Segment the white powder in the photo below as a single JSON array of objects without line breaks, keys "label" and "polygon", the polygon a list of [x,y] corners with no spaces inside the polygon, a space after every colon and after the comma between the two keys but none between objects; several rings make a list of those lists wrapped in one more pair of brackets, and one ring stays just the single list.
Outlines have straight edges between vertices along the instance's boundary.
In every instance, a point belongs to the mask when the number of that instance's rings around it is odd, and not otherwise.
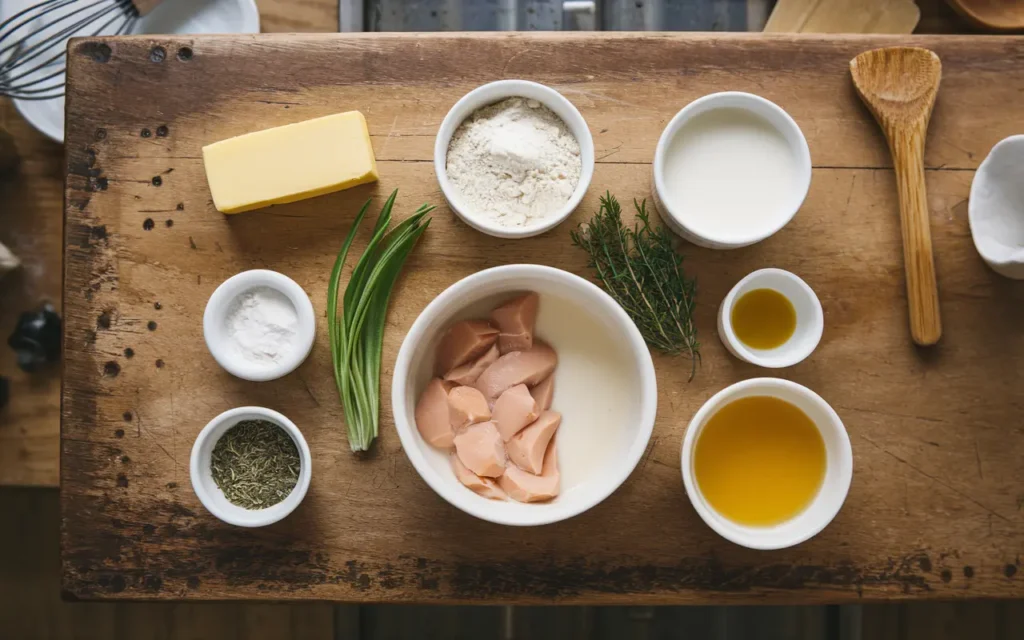
[{"label": "white powder", "polygon": [[295,348],[298,325],[298,315],[290,299],[282,293],[269,287],[256,287],[241,294],[233,302],[226,316],[226,333],[231,341],[233,350],[244,359],[255,363],[267,365],[276,364]]},{"label": "white powder", "polygon": [[460,204],[480,218],[505,227],[520,227],[541,221],[553,214],[569,200],[579,181],[582,166],[579,143],[561,119],[552,111],[535,100],[513,97],[480,109],[464,121],[454,133],[447,152],[446,174],[460,194]]}]

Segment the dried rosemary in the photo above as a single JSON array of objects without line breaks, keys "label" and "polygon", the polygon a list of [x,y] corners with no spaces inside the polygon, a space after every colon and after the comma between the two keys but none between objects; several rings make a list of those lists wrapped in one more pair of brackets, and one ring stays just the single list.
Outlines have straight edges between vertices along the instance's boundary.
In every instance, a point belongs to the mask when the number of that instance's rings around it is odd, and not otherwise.
[{"label": "dried rosemary", "polygon": [[246,509],[260,509],[269,507],[284,500],[296,485],[300,468],[300,462],[297,448],[293,440],[282,428],[267,420],[243,420],[230,429],[217,441],[212,453],[211,467],[213,479],[229,501]]}]

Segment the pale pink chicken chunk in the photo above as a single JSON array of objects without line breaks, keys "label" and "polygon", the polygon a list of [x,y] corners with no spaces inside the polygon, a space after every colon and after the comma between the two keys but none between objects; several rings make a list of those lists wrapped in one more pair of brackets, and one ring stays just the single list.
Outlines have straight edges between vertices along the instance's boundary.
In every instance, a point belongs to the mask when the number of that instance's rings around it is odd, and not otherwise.
[{"label": "pale pink chicken chunk", "polygon": [[541,474],[545,453],[561,421],[561,415],[553,411],[544,411],[537,420],[512,437],[506,444],[506,448],[509,459],[520,468],[533,474]]},{"label": "pale pink chicken chunk", "polygon": [[526,385],[519,384],[504,391],[494,403],[492,415],[504,442],[508,442],[514,435],[536,419],[540,413],[538,406]]},{"label": "pale pink chicken chunk", "polygon": [[417,402],[414,415],[417,428],[424,439],[433,446],[444,449],[450,448],[453,444],[453,432],[450,421],[448,401],[448,392],[454,384],[434,377],[428,384]]},{"label": "pale pink chicken chunk", "polygon": [[457,454],[453,452],[450,456],[450,460],[455,474],[458,480],[464,485],[476,493],[486,498],[498,500],[506,500],[507,496],[494,479],[479,476],[470,470],[462,463]]},{"label": "pale pink chicken chunk", "polygon": [[521,502],[535,502],[547,500],[555,497],[559,494],[560,477],[557,462],[556,442],[552,441],[549,446],[543,460],[542,471],[540,475],[535,475],[521,469],[514,465],[509,465],[505,472],[498,480],[499,485],[509,497]]},{"label": "pale pink chicken chunk", "polygon": [[462,385],[473,385],[484,370],[491,364],[497,360],[500,354],[497,346],[495,343],[481,356],[475,360],[456,367],[445,374],[443,379]]},{"label": "pale pink chicken chunk", "polygon": [[496,426],[493,422],[484,422],[471,425],[456,435],[453,440],[458,457],[467,468],[478,475],[488,477],[498,477],[505,471],[506,463],[506,455],[504,445]]},{"label": "pale pink chicken chunk", "polygon": [[533,345],[534,328],[539,304],[539,296],[535,293],[528,293],[512,300],[495,309],[491,314],[491,318],[500,331],[498,339],[498,346],[501,354],[530,349]]},{"label": "pale pink chicken chunk", "polygon": [[549,346],[537,340],[529,351],[516,351],[501,356],[481,373],[474,386],[482,392],[489,402],[493,402],[508,388],[520,384],[531,386],[538,384],[550,375],[557,365],[557,355]]},{"label": "pale pink chicken chunk", "polygon": [[450,390],[447,398],[451,428],[456,433],[471,424],[487,421],[491,419],[491,413],[488,403],[480,391],[472,387],[462,386]]},{"label": "pale pink chicken chunk", "polygon": [[554,390],[554,375],[550,375],[531,389],[530,392],[541,411],[550,409],[552,403]]},{"label": "pale pink chicken chunk", "polygon": [[491,326],[487,321],[479,320],[459,321],[452,325],[443,336],[437,348],[435,366],[435,371],[438,375],[442,375],[457,367],[473,360],[483,355],[496,341],[499,333],[498,329]]}]

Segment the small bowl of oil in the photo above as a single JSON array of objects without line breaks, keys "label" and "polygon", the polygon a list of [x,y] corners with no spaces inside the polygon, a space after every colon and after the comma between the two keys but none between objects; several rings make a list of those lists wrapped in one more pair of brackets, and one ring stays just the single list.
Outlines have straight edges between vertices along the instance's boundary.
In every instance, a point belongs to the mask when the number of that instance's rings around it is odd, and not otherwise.
[{"label": "small bowl of oil", "polygon": [[845,501],[852,479],[852,449],[846,428],[832,407],[816,393],[798,383],[776,378],[755,378],[731,385],[709,399],[692,419],[685,434],[681,456],[682,477],[690,501],[701,518],[723,538],[752,549],[778,549],[796,545],[816,535],[832,521]]},{"label": "small bowl of oil", "polygon": [[822,307],[814,291],[798,276],[782,269],[766,268],[751,273],[738,282],[726,296],[719,309],[718,322],[719,336],[728,350],[739,359],[765,368],[781,368],[795,365],[809,356],[817,346],[822,336],[824,324]]}]

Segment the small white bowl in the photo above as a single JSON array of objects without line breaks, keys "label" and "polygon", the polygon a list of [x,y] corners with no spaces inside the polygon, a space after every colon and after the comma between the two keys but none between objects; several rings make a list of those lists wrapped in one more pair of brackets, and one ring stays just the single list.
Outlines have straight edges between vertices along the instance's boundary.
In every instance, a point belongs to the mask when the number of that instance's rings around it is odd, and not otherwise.
[{"label": "small white bowl", "polygon": [[1024,279],[1024,183],[1022,169],[1024,165],[1024,135],[1015,135],[1004,139],[996,144],[978,168],[971,185],[968,212],[969,224],[976,249],[987,264],[998,273],[1011,279]]},{"label": "small white bowl", "polygon": [[[771,550],[793,546],[809,539],[825,528],[833,519],[845,501],[851,483],[853,465],[851,444],[845,427],[835,411],[818,394],[799,384],[778,378],[755,378],[734,384],[717,393],[703,405],[690,422],[683,440],[681,456],[682,477],[687,494],[694,508],[704,521],[721,536],[739,545],[754,549]],[[722,516],[712,509],[701,493],[694,477],[693,456],[696,442],[707,421],[723,406],[735,400],[751,396],[774,396],[791,403],[800,409],[814,422],[822,436],[826,450],[826,467],[825,476],[816,496],[804,511],[786,522],[771,527],[755,527],[738,524]]]},{"label": "small white bowl", "polygon": [[[295,370],[308,356],[312,348],[315,335],[315,319],[312,304],[308,295],[294,280],[277,272],[259,269],[242,272],[223,282],[212,294],[205,308],[203,323],[205,341],[212,356],[225,370],[239,378],[252,381],[267,381],[277,379]],[[279,291],[290,300],[298,317],[297,335],[293,351],[275,363],[261,363],[246,359],[233,349],[225,326],[228,313],[237,297],[251,289],[265,287]]]},{"label": "small white bowl", "polygon": [[[652,167],[653,200],[660,215],[666,225],[686,240],[703,247],[715,249],[726,249],[744,247],[766,239],[781,229],[793,218],[805,199],[809,188],[812,170],[809,148],[801,129],[787,112],[769,100],[753,94],[742,92],[721,92],[704,96],[690,103],[676,114],[666,127],[658,142]],[[672,204],[665,174],[668,148],[680,129],[694,117],[718,109],[739,109],[747,111],[768,123],[786,140],[794,156],[797,175],[791,194],[785,205],[778,210],[764,212],[765,223],[756,229],[738,229],[727,235],[715,236],[686,224],[683,210],[677,204]],[[743,189],[744,185],[737,180],[734,189]]]},{"label": "small white bowl", "polygon": [[[588,126],[577,108],[559,92],[547,86],[535,82],[523,80],[500,80],[483,85],[469,92],[454,105],[443,120],[435,139],[434,154],[434,167],[442,193],[451,209],[468,225],[488,235],[503,238],[523,238],[535,236],[552,229],[571,215],[580,202],[590,184],[593,175],[595,159],[593,139]],[[577,186],[567,203],[544,220],[522,227],[510,228],[491,223],[477,215],[461,202],[458,190],[448,178],[446,170],[448,149],[453,135],[461,123],[478,109],[511,97],[520,97],[537,100],[561,118],[576,139],[580,146],[581,172]]]},{"label": "small white bowl", "polygon": [[[767,268],[752,272],[737,283],[726,296],[720,306],[718,316],[719,336],[726,348],[739,359],[765,368],[780,368],[792,366],[807,358],[816,348],[822,336],[824,323],[822,307],[816,294],[801,278],[790,272],[775,268]],[[779,347],[767,350],[751,348],[738,339],[734,331],[731,318],[734,305],[738,298],[750,291],[758,289],[772,289],[782,294],[793,304],[796,314],[796,327],[790,339]]]},{"label": "small white bowl", "polygon": [[[206,425],[195,440],[190,456],[190,475],[193,488],[204,507],[213,515],[226,523],[243,527],[260,527],[272,524],[286,517],[301,503],[307,492],[311,479],[311,454],[305,439],[295,424],[285,416],[275,411],[260,407],[250,406],[232,409],[220,414]],[[212,452],[218,440],[231,428],[242,420],[266,420],[274,423],[286,431],[295,443],[300,458],[300,470],[298,480],[291,493],[282,501],[264,509],[250,510],[231,503],[224,495],[213,479],[210,467]]]},{"label": "small white bowl", "polygon": [[[508,265],[485,270],[460,280],[440,294],[419,315],[403,341],[395,366],[392,388],[393,413],[404,452],[426,483],[449,503],[471,515],[498,524],[521,526],[540,525],[560,521],[584,512],[609,496],[626,480],[644,453],[653,429],[657,405],[657,383],[650,353],[635,325],[617,303],[595,285],[566,271],[540,265]],[[425,443],[415,425],[414,410],[417,399],[431,377],[435,350],[443,331],[455,320],[485,317],[495,306],[521,291],[535,291],[541,296],[535,334],[549,343],[558,354],[552,409],[562,413],[563,419],[556,435],[562,491],[552,502],[530,504],[490,500],[474,493],[456,480],[447,454]]]}]

